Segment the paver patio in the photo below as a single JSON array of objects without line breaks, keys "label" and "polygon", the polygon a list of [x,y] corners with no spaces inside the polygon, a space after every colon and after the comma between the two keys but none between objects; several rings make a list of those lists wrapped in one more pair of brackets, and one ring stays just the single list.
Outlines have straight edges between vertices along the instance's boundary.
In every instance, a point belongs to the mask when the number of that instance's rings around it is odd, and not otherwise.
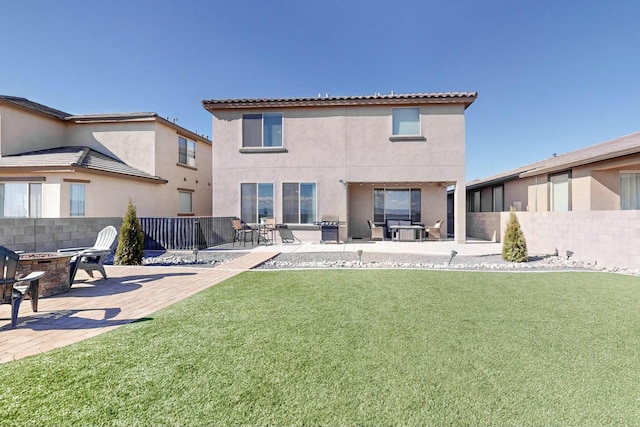
[{"label": "paver patio", "polygon": [[105,266],[108,279],[92,278],[82,272],[78,273],[79,279],[67,293],[40,299],[37,313],[32,313],[29,301],[23,302],[20,309],[18,327],[10,330],[10,304],[0,304],[0,364],[68,345],[100,334],[120,326],[143,318],[154,312],[260,264],[277,255],[273,252],[252,252],[214,268],[143,266]]}]

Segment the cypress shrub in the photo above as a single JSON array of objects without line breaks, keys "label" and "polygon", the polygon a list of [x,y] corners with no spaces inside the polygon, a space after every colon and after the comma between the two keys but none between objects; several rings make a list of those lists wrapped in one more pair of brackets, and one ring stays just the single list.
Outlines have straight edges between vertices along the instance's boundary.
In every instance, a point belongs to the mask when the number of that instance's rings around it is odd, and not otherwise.
[{"label": "cypress shrub", "polygon": [[513,206],[510,211],[510,217],[507,225],[503,245],[502,255],[504,260],[512,262],[528,262],[528,255],[525,237],[522,231]]},{"label": "cypress shrub", "polygon": [[115,263],[122,265],[142,265],[144,244],[144,234],[137,216],[136,209],[131,200],[129,200],[127,210],[120,231],[118,245],[115,256]]}]

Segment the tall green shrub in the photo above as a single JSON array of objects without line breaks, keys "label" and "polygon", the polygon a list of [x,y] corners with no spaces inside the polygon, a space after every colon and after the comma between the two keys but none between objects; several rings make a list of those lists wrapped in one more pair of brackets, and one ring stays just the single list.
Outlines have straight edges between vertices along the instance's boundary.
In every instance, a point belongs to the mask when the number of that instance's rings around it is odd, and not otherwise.
[{"label": "tall green shrub", "polygon": [[115,263],[122,265],[142,265],[144,244],[144,235],[137,217],[136,208],[129,199],[127,210],[120,231],[118,245],[115,256]]},{"label": "tall green shrub", "polygon": [[526,241],[513,207],[510,209],[510,216],[504,238],[502,254],[504,260],[512,262],[528,262],[528,255]]}]

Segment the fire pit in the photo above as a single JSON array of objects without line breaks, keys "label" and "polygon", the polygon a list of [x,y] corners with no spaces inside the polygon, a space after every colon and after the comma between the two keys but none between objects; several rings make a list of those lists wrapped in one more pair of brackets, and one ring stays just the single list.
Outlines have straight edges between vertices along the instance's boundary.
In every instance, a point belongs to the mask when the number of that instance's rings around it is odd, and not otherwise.
[{"label": "fire pit", "polygon": [[59,294],[68,291],[70,287],[70,260],[74,254],[72,253],[43,252],[41,253],[24,253],[20,254],[17,271],[17,277],[23,277],[34,271],[44,271],[45,275],[40,279],[39,290],[39,297],[45,297]]}]

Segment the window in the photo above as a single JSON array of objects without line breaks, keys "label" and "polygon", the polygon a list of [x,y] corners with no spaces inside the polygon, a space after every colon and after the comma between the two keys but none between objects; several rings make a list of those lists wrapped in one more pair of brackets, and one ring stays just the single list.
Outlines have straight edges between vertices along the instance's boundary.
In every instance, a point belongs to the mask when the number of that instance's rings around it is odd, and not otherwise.
[{"label": "window", "polygon": [[313,224],[316,220],[316,183],[283,183],[283,223]]},{"label": "window", "polygon": [[193,213],[192,204],[192,192],[188,191],[179,191],[178,195],[179,203],[178,208],[178,212],[183,214],[188,213]]},{"label": "window", "polygon": [[374,189],[374,222],[380,223],[390,219],[393,220],[408,220],[418,223],[421,219],[421,189]]},{"label": "window", "polygon": [[420,122],[420,108],[392,108],[393,124],[392,135],[397,136],[409,135],[410,136],[421,135]]},{"label": "window", "polygon": [[624,210],[640,209],[640,173],[620,173],[620,197],[621,209]]},{"label": "window", "polygon": [[85,184],[70,184],[70,216],[85,216]]},{"label": "window", "polygon": [[504,211],[504,196],[503,198],[504,191],[504,187],[502,186],[497,186],[492,188],[493,194],[493,212],[500,212]]},{"label": "window", "polygon": [[274,185],[271,183],[241,183],[241,216],[242,220],[248,223],[258,223],[263,218],[269,218],[274,217]]},{"label": "window", "polygon": [[242,126],[243,138],[243,147],[282,147],[282,121],[283,117],[281,113],[247,114],[243,115],[243,122]]},{"label": "window", "polygon": [[190,166],[195,168],[195,142],[187,139],[183,137],[179,136],[178,138],[179,148],[179,156],[178,163]]},{"label": "window", "polygon": [[42,214],[42,184],[38,183],[14,182],[16,183],[0,183],[0,217],[29,218],[39,218]]},{"label": "window", "polygon": [[479,190],[474,191],[468,192],[467,197],[467,212],[481,212],[481,191]]},{"label": "window", "polygon": [[570,182],[571,176],[570,172],[564,172],[559,174],[549,175],[549,187],[550,211],[571,211],[570,200]]}]

